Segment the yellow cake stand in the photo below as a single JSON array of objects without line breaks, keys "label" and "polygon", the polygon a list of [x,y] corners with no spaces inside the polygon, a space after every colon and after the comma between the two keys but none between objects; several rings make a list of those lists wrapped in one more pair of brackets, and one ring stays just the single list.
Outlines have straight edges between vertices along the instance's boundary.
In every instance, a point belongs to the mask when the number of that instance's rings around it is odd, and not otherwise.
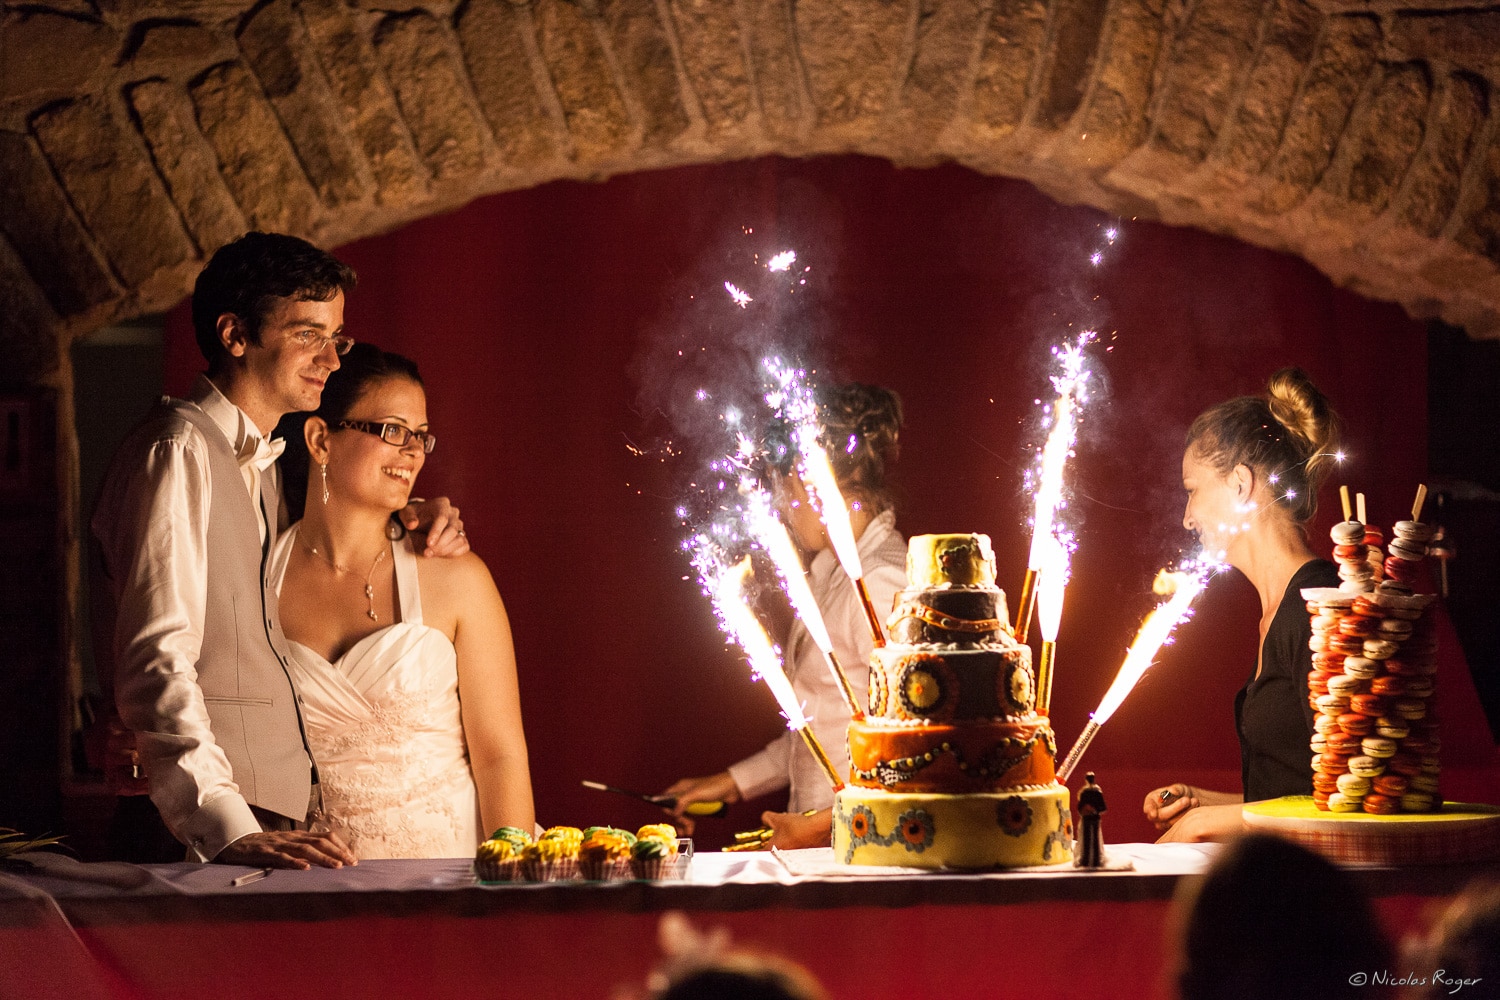
[{"label": "yellow cake stand", "polygon": [[1317,809],[1311,796],[1292,796],[1245,804],[1242,812],[1247,831],[1273,833],[1298,842],[1342,864],[1413,865],[1480,861],[1500,857],[1500,806],[1446,802],[1440,811],[1422,814],[1373,815],[1362,813],[1332,813]]}]

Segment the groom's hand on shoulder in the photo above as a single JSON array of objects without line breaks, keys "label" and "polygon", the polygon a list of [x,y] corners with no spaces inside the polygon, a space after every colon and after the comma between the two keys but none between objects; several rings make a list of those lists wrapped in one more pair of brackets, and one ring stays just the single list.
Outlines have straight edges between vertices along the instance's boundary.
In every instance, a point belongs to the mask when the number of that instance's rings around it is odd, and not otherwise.
[{"label": "groom's hand on shoulder", "polygon": [[414,498],[399,514],[401,522],[409,531],[426,534],[423,556],[448,558],[460,556],[468,552],[470,548],[458,508],[445,497],[440,497],[429,500]]},{"label": "groom's hand on shoulder", "polygon": [[250,834],[235,841],[224,848],[214,860],[217,863],[243,865],[262,868],[307,869],[313,866],[336,868],[358,864],[357,858],[338,834],[330,832],[288,831],[284,832],[275,831]]}]

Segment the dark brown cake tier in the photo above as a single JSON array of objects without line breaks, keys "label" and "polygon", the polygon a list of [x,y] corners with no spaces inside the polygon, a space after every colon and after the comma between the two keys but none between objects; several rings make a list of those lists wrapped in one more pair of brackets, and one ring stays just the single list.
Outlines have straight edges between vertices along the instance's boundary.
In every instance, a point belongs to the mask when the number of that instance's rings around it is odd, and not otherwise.
[{"label": "dark brown cake tier", "polygon": [[895,610],[886,622],[891,642],[902,644],[956,644],[971,645],[992,642],[1009,633],[1004,592],[991,587],[947,587],[943,588],[913,588],[901,591],[897,597]]},{"label": "dark brown cake tier", "polygon": [[890,645],[876,649],[871,661],[869,715],[900,720],[920,720],[934,722],[1023,718],[1032,714],[1034,703],[1034,681],[1028,648],[1011,643],[1008,648],[939,648]]},{"label": "dark brown cake tier", "polygon": [[958,794],[990,792],[1049,783],[1054,780],[1055,739],[1046,721],[1033,716],[1029,721],[1009,722],[996,720],[955,724],[896,725],[876,718],[852,721],[847,732],[852,785],[906,793],[928,792]]}]

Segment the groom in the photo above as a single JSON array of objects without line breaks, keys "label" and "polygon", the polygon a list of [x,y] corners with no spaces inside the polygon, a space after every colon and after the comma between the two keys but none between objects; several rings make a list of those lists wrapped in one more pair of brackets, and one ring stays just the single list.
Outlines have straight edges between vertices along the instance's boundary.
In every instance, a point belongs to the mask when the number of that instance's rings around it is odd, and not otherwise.
[{"label": "groom", "polygon": [[[113,652],[116,706],[134,738],[153,801],[170,830],[199,860],[282,868],[335,867],[358,862],[338,836],[306,829],[318,801],[316,767],[308,752],[274,590],[265,585],[264,563],[282,525],[277,459],[283,443],[266,439],[283,414],[317,408],[324,383],[354,341],[343,333],[344,294],[356,283],[353,271],[329,254],[296,237],[252,232],[218,250],[197,280],[191,305],[196,338],[209,367],[184,400],[164,400],[127,438],[114,458],[93,521],[115,605]],[[451,555],[468,550],[455,510],[439,503],[429,537],[428,554]],[[402,518],[416,526],[410,509]]]}]

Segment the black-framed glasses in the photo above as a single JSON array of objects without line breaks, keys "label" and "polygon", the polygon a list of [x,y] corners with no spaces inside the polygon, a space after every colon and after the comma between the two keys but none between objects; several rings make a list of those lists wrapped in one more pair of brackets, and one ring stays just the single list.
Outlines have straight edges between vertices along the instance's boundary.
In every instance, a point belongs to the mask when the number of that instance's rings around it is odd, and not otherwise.
[{"label": "black-framed glasses", "polygon": [[342,420],[336,426],[341,429],[356,429],[379,437],[385,442],[399,448],[405,447],[413,437],[420,443],[425,453],[431,453],[435,447],[436,437],[431,432],[414,431],[400,424],[349,420]]},{"label": "black-framed glasses", "polygon": [[341,356],[346,355],[352,348],[355,342],[354,338],[344,335],[326,336],[310,330],[292,332],[288,335],[303,348],[313,350],[317,353],[321,353],[327,346],[332,345],[336,353]]}]

